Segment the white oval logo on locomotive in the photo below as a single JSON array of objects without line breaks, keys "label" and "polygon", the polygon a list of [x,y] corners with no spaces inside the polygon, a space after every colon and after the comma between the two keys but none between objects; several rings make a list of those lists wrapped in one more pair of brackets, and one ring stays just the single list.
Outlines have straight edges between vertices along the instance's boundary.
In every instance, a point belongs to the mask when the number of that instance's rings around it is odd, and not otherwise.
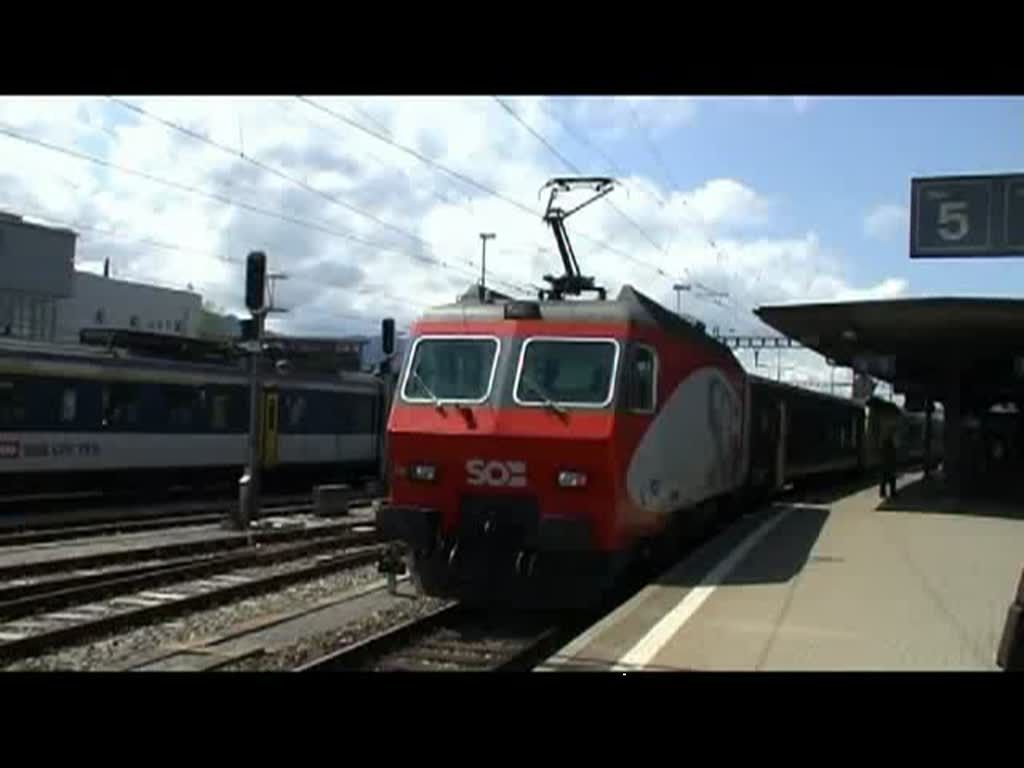
[{"label": "white oval logo on locomotive", "polygon": [[466,467],[468,484],[476,486],[511,487],[526,487],[526,464],[522,461],[486,461],[481,459],[467,460]]},{"label": "white oval logo on locomotive", "polygon": [[627,490],[634,504],[649,511],[664,512],[692,504],[732,489],[740,482],[743,413],[740,397],[726,377],[716,368],[710,366],[696,370],[682,381],[667,399],[636,447],[627,471]]}]

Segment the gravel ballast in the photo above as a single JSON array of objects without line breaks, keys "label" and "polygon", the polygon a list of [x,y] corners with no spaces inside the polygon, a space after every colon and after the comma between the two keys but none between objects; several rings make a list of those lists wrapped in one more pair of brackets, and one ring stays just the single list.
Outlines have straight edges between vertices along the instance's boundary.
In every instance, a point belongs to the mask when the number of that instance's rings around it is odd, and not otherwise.
[{"label": "gravel ballast", "polygon": [[423,597],[415,600],[405,601],[371,613],[359,620],[349,623],[335,631],[313,635],[285,648],[240,660],[220,668],[220,671],[254,672],[259,671],[288,671],[348,645],[361,641],[375,634],[438,609],[445,604],[444,600]]},{"label": "gravel ballast", "polygon": [[[374,564],[343,571],[221,606],[134,629],[109,637],[61,649],[29,659],[19,660],[3,668],[7,671],[83,671],[116,668],[119,661],[155,651],[167,645],[189,643],[218,634],[259,617],[313,606],[326,599],[351,589],[378,580],[380,576]],[[276,569],[261,569],[262,574]],[[279,568],[289,567],[283,563]]]}]

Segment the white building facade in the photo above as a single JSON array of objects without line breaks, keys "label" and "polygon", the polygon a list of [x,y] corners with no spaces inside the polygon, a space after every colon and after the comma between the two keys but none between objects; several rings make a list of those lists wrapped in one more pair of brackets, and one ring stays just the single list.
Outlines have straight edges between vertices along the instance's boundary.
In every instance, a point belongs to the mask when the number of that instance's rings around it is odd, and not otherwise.
[{"label": "white building facade", "polygon": [[43,226],[25,221],[20,216],[0,211],[0,335],[43,341],[55,340],[57,321],[57,304],[71,295],[76,236],[71,230]]},{"label": "white building facade", "polygon": [[76,235],[72,230],[51,227],[28,221],[17,215],[0,211],[0,336],[59,343],[77,343],[82,329],[115,329],[185,336],[230,339],[240,335],[239,319],[204,309],[201,295],[189,290],[171,289],[74,270]]},{"label": "white building facade", "polygon": [[183,290],[176,290],[76,271],[72,278],[72,295],[57,302],[56,338],[57,342],[76,342],[83,328],[130,330],[191,337],[198,336],[203,301],[199,294]]}]

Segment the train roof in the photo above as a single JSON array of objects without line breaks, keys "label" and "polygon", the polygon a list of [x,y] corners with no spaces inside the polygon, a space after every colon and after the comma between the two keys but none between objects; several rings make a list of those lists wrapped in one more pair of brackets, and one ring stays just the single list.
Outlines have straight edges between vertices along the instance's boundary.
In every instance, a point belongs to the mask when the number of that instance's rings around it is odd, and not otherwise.
[{"label": "train roof", "polygon": [[849,398],[824,392],[820,392],[786,382],[782,382],[747,372],[752,384],[772,389],[789,391],[804,397],[860,409],[865,405],[863,400]]},{"label": "train roof", "polygon": [[905,411],[900,406],[888,400],[886,400],[875,395],[872,395],[864,400],[864,402],[868,407],[875,408],[879,410],[886,410],[900,412]]},{"label": "train roof", "polygon": [[[0,338],[0,360],[31,360],[49,363],[142,369],[156,373],[180,373],[196,375],[242,377],[246,375],[244,359],[240,357],[219,360],[171,358],[127,350],[116,346],[94,346],[86,344],[67,344]],[[278,383],[289,381],[330,384],[363,383],[377,380],[372,373],[353,371],[330,373],[297,369],[285,375],[268,374],[265,379]]]},{"label": "train roof", "polygon": [[487,300],[481,301],[475,290],[468,291],[455,302],[429,309],[420,317],[420,322],[457,322],[462,323],[503,321],[507,319],[506,306],[536,305],[539,319],[586,324],[617,324],[655,327],[672,335],[705,345],[732,356],[730,348],[707,333],[703,323],[692,321],[667,309],[632,286],[626,284],[613,300],[567,300],[547,301],[512,299],[495,294],[489,296]]}]

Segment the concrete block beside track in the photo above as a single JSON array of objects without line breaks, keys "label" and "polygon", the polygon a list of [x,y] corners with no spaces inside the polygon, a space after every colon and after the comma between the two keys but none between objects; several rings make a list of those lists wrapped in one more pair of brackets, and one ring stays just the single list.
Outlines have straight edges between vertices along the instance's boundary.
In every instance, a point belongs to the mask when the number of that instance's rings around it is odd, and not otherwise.
[{"label": "concrete block beside track", "polygon": [[353,497],[353,491],[348,485],[318,485],[313,488],[313,513],[318,516],[330,517],[347,515],[349,511],[349,504]]}]

